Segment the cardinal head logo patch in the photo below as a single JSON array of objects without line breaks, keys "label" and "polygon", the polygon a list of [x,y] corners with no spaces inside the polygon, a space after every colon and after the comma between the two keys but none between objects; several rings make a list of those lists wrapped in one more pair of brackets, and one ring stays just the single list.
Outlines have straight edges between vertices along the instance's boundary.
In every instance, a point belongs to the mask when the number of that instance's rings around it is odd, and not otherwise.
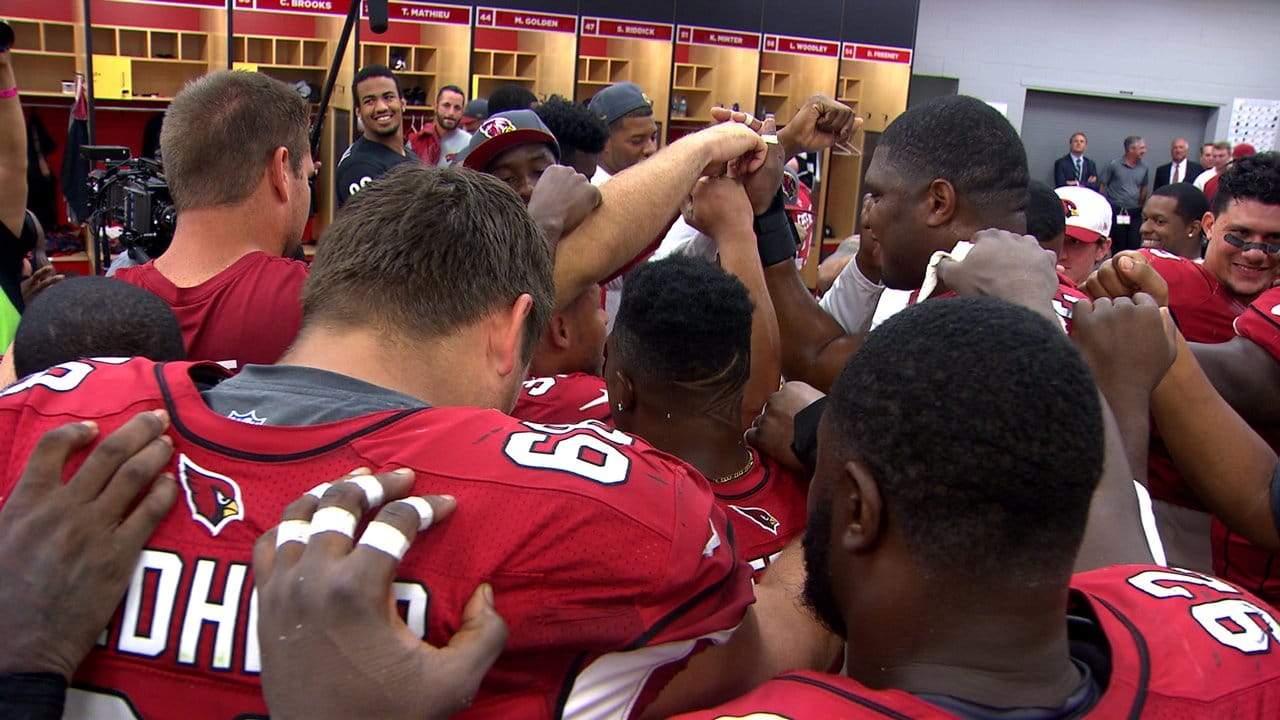
[{"label": "cardinal head logo patch", "polygon": [[766,510],[756,507],[742,507],[734,505],[728,506],[738,513],[774,535],[778,534],[780,526],[780,522]]},{"label": "cardinal head logo patch", "polygon": [[202,468],[183,453],[178,461],[178,480],[184,492],[187,504],[194,520],[204,525],[214,537],[230,523],[244,518],[244,506],[240,489],[237,483],[228,477]]},{"label": "cardinal head logo patch", "polygon": [[483,137],[491,139],[507,133],[514,132],[518,129],[508,118],[502,117],[496,117],[488,120],[479,126],[478,131]]}]

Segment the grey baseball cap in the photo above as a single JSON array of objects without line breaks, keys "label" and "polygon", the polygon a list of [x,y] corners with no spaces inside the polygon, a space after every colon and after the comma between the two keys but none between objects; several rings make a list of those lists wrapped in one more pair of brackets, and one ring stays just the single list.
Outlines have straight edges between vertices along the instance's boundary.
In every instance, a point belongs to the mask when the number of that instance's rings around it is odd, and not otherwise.
[{"label": "grey baseball cap", "polygon": [[558,161],[560,156],[559,146],[554,136],[534,111],[521,109],[502,112],[489,117],[479,125],[466,148],[454,159],[453,166],[462,166],[483,172],[492,159],[505,150],[516,145],[539,143],[547,144]]},{"label": "grey baseball cap", "polygon": [[588,105],[589,110],[602,119],[609,125],[626,114],[643,107],[652,107],[652,101],[639,86],[632,82],[627,81],[613,84],[597,93],[590,101]]},{"label": "grey baseball cap", "polygon": [[488,116],[488,100],[484,98],[477,98],[468,102],[463,113],[463,118],[471,120],[485,120]]}]

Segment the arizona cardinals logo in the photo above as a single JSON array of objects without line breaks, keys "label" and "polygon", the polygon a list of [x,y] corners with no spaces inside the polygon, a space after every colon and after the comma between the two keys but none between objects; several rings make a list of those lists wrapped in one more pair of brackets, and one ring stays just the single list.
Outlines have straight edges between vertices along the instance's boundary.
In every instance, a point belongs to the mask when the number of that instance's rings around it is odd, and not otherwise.
[{"label": "arizona cardinals logo", "polygon": [[1075,202],[1071,200],[1063,198],[1061,200],[1064,212],[1064,217],[1070,218],[1079,216],[1079,211]]},{"label": "arizona cardinals logo", "polygon": [[767,511],[761,508],[753,507],[741,507],[734,505],[729,505],[733,510],[755,523],[772,534],[777,535],[781,523]]},{"label": "arizona cardinals logo", "polygon": [[215,536],[230,523],[244,518],[244,506],[239,486],[231,478],[203,469],[182,453],[178,463],[178,479],[184,491],[193,519],[202,524]]},{"label": "arizona cardinals logo", "polygon": [[500,135],[516,131],[517,127],[508,119],[503,117],[497,117],[487,120],[479,126],[477,132],[487,138],[493,138]]}]

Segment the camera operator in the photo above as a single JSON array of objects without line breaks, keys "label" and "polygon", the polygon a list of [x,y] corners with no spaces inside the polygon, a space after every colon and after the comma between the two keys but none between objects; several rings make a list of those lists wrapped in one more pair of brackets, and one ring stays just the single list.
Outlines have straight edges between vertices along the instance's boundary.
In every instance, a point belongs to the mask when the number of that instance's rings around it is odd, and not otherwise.
[{"label": "camera operator", "polygon": [[291,258],[298,248],[307,221],[311,198],[308,179],[316,170],[308,146],[309,111],[305,101],[285,84],[258,73],[220,70],[187,85],[170,103],[161,131],[165,175],[178,217],[171,245],[161,256],[143,265],[120,269],[114,277],[147,289],[166,301],[179,319],[189,359],[218,361],[237,369],[251,363],[274,363],[294,339],[301,321],[300,296],[308,265]]},{"label": "camera operator", "polygon": [[14,335],[23,305],[21,290],[23,257],[35,247],[36,229],[27,218],[26,209],[28,164],[25,126],[12,65],[12,55],[8,48],[12,41],[12,29],[0,20],[0,288],[4,289],[0,301],[0,349],[8,347]]}]

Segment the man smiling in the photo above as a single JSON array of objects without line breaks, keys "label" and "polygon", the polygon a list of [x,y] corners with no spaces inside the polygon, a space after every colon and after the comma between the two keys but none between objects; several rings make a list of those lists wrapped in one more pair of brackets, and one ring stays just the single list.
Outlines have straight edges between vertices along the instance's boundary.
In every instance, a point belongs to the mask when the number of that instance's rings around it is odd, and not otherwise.
[{"label": "man smiling", "polygon": [[[1232,162],[1221,174],[1218,195],[1200,223],[1209,238],[1202,264],[1162,250],[1145,248],[1138,253],[1122,253],[1106,263],[1089,281],[1086,290],[1092,296],[1126,294],[1131,281],[1114,282],[1113,277],[1131,277],[1139,264],[1148,263],[1167,283],[1167,304],[1188,342],[1220,344],[1236,338],[1233,323],[1255,299],[1272,286],[1280,269],[1280,153],[1265,153]],[[1170,565],[1212,572],[1225,579],[1244,584],[1275,605],[1280,599],[1280,567],[1274,557],[1222,528],[1216,526],[1210,543],[1210,517],[1201,501],[1183,481],[1163,443],[1153,443],[1149,457],[1148,482]]]},{"label": "man smiling", "polygon": [[440,167],[448,167],[459,153],[467,146],[471,139],[471,134],[459,127],[466,104],[465,94],[458,86],[446,85],[438,92],[434,109],[435,119],[410,138],[410,146],[423,162]]},{"label": "man smiling", "polygon": [[353,90],[358,110],[363,126],[363,134],[344,153],[339,162],[335,178],[338,203],[342,204],[352,195],[396,165],[414,160],[405,151],[403,127],[403,103],[399,83],[389,68],[384,65],[369,65],[359,70],[353,83]]}]

